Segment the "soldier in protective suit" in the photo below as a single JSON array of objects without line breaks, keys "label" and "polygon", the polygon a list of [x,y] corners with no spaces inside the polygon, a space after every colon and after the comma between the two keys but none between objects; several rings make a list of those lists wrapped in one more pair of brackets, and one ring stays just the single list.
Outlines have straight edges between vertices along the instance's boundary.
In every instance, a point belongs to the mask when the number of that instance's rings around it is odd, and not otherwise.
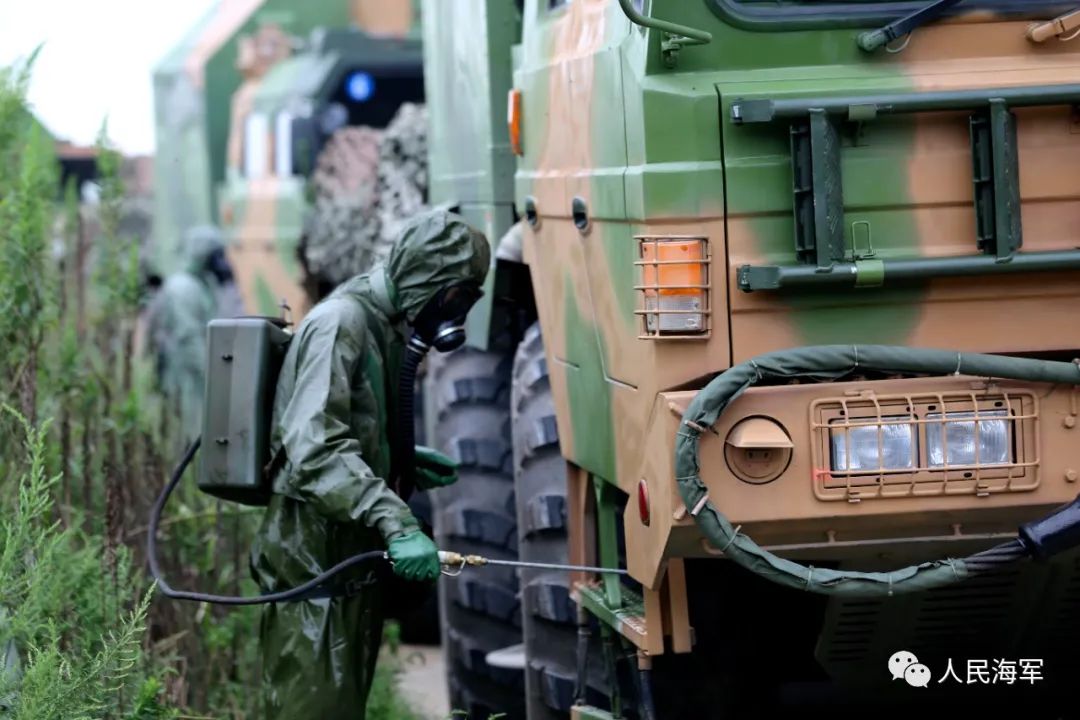
[{"label": "soldier in protective suit", "polygon": [[206,360],[206,325],[221,314],[218,297],[221,288],[232,285],[233,277],[220,232],[214,226],[198,226],[187,231],[184,238],[184,267],[167,278],[148,309],[149,316],[147,333],[155,358],[159,388],[164,395],[179,408],[182,440],[185,445],[199,435],[201,430]]},{"label": "soldier in protective suit", "polygon": [[[430,450],[413,448],[411,400],[416,368],[429,346],[445,352],[463,344],[465,315],[478,298],[491,260],[487,240],[455,214],[439,210],[420,215],[406,226],[384,264],[345,282],[308,314],[291,341],[280,373],[274,403],[270,470],[274,490],[251,556],[254,576],[265,593],[297,586],[352,555],[386,547],[396,574],[409,581],[432,581],[439,575],[437,549],[391,484],[432,488],[457,480],[453,463]],[[261,631],[266,713],[271,720],[362,719],[381,641],[386,583],[377,565],[355,568],[331,596],[265,606]]]}]

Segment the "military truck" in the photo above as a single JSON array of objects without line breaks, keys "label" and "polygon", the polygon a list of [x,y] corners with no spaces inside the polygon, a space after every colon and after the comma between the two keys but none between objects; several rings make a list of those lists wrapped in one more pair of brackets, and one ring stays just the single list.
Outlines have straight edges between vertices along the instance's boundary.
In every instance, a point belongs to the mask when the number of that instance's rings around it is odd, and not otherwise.
[{"label": "military truck", "polygon": [[[291,308],[294,321],[340,281],[370,265],[364,258],[382,238],[376,218],[383,130],[390,125],[404,105],[423,102],[423,81],[419,38],[415,39],[410,4],[396,1],[381,8],[382,15],[366,18],[367,27],[318,27],[300,49],[263,70],[253,71],[232,99],[228,162],[220,192],[223,224],[230,236],[230,260],[238,272],[238,282],[251,312],[278,316],[282,299]],[[336,240],[349,248],[326,248]],[[417,124],[411,114],[403,122],[411,127]],[[338,230],[349,239],[331,237]]]},{"label": "military truck", "polygon": [[345,113],[345,124],[385,126],[401,103],[422,98],[419,42],[409,37],[419,31],[413,3],[406,0],[313,0],[299,5],[291,0],[218,0],[154,70],[154,110],[157,120],[157,163],[154,167],[154,255],[163,272],[172,270],[177,260],[177,242],[187,227],[216,223],[248,237],[234,248],[233,264],[247,269],[239,276],[248,312],[279,312],[283,297],[299,316],[308,303],[295,250],[306,200],[303,187],[321,148]]},{"label": "military truck", "polygon": [[220,222],[218,187],[224,182],[229,148],[231,99],[252,76],[262,73],[291,52],[291,37],[302,37],[318,27],[345,27],[351,22],[361,25],[379,16],[381,0],[313,0],[300,4],[287,0],[218,0],[153,69],[156,134],[155,163],[154,245],[157,262],[164,272],[171,272],[179,260],[179,240],[187,227]]},{"label": "military truck", "polygon": [[1030,524],[1077,497],[1077,390],[1069,361],[1080,355],[1080,329],[1074,317],[1080,255],[1069,229],[1079,210],[1080,88],[1080,16],[1071,2],[959,1],[526,0],[516,6],[496,0],[423,3],[433,201],[455,203],[496,241],[516,219],[521,242],[500,240],[487,296],[471,319],[471,347],[431,365],[426,393],[428,438],[463,462],[461,483],[434,495],[440,547],[501,557],[600,564],[629,574],[465,573],[441,584],[452,707],[519,717],[770,717],[782,711],[900,713],[953,711],[1059,717],[1076,662],[1080,568],[1074,552],[1035,562],[1006,563],[1040,543]]}]

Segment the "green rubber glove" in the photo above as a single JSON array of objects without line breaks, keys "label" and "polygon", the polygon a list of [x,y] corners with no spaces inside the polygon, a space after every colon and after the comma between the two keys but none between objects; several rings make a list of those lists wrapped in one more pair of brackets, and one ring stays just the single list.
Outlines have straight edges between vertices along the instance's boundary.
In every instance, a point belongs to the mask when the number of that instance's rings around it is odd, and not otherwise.
[{"label": "green rubber glove", "polygon": [[419,530],[413,530],[392,539],[388,546],[388,552],[395,573],[404,579],[416,581],[436,579],[441,571],[437,555],[438,549],[432,540]]},{"label": "green rubber glove", "polygon": [[458,463],[433,448],[418,445],[415,449],[415,475],[414,480],[416,487],[422,490],[428,490],[449,486],[458,480]]}]

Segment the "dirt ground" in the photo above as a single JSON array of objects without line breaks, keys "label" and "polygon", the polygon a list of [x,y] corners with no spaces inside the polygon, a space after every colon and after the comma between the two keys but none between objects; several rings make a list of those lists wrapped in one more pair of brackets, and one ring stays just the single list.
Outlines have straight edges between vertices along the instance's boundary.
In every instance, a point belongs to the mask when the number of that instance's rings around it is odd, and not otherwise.
[{"label": "dirt ground", "polygon": [[399,656],[402,661],[403,671],[399,677],[399,689],[402,696],[414,711],[425,720],[444,720],[450,713],[442,648],[435,646],[404,645],[399,646]]}]

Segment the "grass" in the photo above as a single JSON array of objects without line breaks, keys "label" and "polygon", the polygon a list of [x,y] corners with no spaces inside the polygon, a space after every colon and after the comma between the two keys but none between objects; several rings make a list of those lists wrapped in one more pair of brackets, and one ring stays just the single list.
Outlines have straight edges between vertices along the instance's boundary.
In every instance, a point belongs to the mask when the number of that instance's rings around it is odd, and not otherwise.
[{"label": "grass", "polygon": [[396,623],[388,622],[384,630],[384,642],[373,680],[367,707],[367,720],[421,720],[419,716],[410,708],[398,690],[397,683],[403,671],[403,663],[399,653],[399,629]]}]

